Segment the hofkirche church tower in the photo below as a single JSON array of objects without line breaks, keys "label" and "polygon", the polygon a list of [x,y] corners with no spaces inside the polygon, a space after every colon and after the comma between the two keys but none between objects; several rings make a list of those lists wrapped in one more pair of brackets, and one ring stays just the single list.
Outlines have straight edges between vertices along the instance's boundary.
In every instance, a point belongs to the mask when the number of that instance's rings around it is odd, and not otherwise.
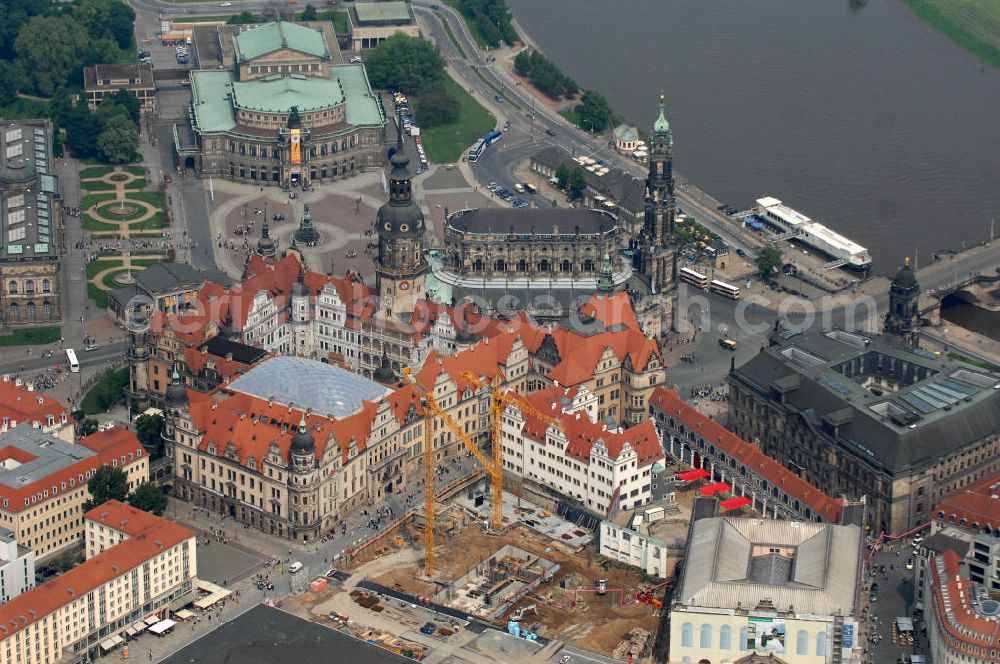
[{"label": "hofkirche church tower", "polygon": [[416,307],[416,302],[425,296],[425,275],[428,265],[423,253],[423,242],[425,231],[424,216],[418,204],[413,200],[411,176],[407,168],[409,160],[403,150],[402,131],[398,128],[396,149],[390,160],[391,168],[389,176],[389,201],[378,210],[376,221],[376,229],[378,236],[378,251],[375,263],[376,279],[376,288],[379,298],[379,313],[384,316],[408,320]]},{"label": "hofkirche church tower", "polygon": [[672,169],[673,141],[671,129],[664,112],[664,96],[660,95],[659,114],[654,123],[650,141],[648,174],[646,180],[644,202],[644,225],[637,242],[638,272],[647,284],[654,300],[658,301],[662,316],[662,331],[665,332],[673,327],[673,315],[676,286],[676,230],[675,226],[676,204]]}]

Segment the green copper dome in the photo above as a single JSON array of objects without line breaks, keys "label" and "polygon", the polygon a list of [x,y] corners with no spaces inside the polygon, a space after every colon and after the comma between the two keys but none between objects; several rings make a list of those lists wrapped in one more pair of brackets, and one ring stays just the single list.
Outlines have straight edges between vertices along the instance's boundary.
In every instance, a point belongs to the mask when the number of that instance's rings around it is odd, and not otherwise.
[{"label": "green copper dome", "polygon": [[664,111],[665,97],[662,93],[660,96],[659,109],[659,115],[653,126],[654,133],[667,133],[670,131],[670,127],[669,123],[665,117]]}]

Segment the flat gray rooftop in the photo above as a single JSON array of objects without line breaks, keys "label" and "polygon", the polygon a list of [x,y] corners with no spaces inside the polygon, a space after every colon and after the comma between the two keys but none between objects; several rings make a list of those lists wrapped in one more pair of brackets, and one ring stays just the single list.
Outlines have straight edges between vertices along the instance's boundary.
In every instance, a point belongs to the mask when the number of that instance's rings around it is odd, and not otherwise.
[{"label": "flat gray rooftop", "polygon": [[28,423],[24,423],[9,431],[0,435],[0,484],[17,489],[42,479],[82,460],[95,456],[95,452],[83,446],[70,444],[34,428]]},{"label": "flat gray rooftop", "polygon": [[571,236],[575,234],[603,234],[615,231],[618,225],[617,219],[609,213],[597,210],[577,208],[542,209],[492,208],[459,210],[448,217],[447,226],[459,232],[477,234],[530,234]]}]

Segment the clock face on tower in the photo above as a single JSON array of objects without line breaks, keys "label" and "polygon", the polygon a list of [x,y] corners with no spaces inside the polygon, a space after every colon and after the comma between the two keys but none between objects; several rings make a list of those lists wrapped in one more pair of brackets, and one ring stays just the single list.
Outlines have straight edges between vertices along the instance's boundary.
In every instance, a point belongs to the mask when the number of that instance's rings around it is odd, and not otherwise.
[{"label": "clock face on tower", "polygon": [[404,291],[409,289],[411,284],[407,281],[401,281],[398,286],[399,290],[403,290]]}]

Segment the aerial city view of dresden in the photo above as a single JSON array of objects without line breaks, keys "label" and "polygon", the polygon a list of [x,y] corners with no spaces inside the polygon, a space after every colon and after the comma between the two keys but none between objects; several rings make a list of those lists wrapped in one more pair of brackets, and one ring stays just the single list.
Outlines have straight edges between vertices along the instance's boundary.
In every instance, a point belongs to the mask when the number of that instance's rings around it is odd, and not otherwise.
[{"label": "aerial city view of dresden", "polygon": [[0,664],[405,664],[1000,664],[1000,0],[0,0]]}]

